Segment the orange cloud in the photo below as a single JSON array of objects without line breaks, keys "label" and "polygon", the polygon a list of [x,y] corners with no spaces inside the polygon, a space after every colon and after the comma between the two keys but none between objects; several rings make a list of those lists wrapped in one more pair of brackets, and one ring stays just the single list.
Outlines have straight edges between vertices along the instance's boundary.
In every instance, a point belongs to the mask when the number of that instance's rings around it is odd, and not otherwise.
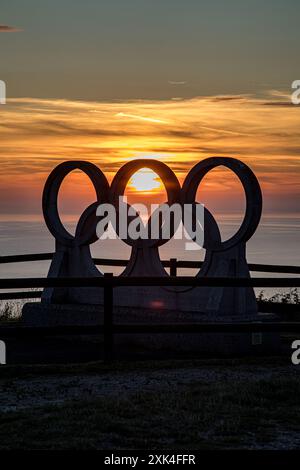
[{"label": "orange cloud", "polygon": [[0,24],[0,32],[18,32],[22,31],[22,30],[16,27],[7,25]]},{"label": "orange cloud", "polygon": [[[0,213],[15,212],[40,212],[40,198],[45,179],[54,166],[65,160],[72,159],[88,160],[100,166],[110,179],[123,163],[134,158],[157,158],[167,163],[176,173],[181,181],[192,166],[201,159],[214,155],[237,157],[249,165],[258,176],[263,190],[266,210],[292,212],[298,211],[298,204],[300,193],[300,107],[289,105],[286,96],[273,92],[268,99],[259,99],[249,96],[226,96],[200,97],[187,100],[110,102],[92,102],[22,98],[9,99],[6,106],[1,106],[0,135]],[[229,172],[221,168],[205,187],[211,201],[231,201],[232,207],[236,208],[236,197],[240,194],[237,182],[227,177]],[[89,185],[82,185],[81,192],[76,186],[76,198],[86,197]],[[68,206],[71,210],[74,205],[70,199]]]}]

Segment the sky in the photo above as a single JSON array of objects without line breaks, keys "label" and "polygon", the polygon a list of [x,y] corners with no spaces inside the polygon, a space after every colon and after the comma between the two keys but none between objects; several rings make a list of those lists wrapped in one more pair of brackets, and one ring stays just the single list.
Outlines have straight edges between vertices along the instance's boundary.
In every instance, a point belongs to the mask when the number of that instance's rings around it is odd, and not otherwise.
[{"label": "sky", "polygon": [[[300,33],[299,28],[300,5],[298,0],[188,0],[184,1],[176,0],[52,0],[1,0],[0,24],[16,27],[23,32],[0,35],[1,78],[8,82],[10,95],[16,97],[58,98],[92,100],[139,99],[169,99],[178,94],[187,97],[202,95],[229,94],[261,92],[268,88],[285,89],[299,74],[298,50]],[[187,82],[179,90],[173,82]]]},{"label": "sky", "polygon": [[[1,0],[0,21],[0,79],[7,83],[7,103],[0,106],[0,218],[41,215],[41,193],[48,174],[60,162],[71,159],[87,160],[98,164],[110,180],[123,163],[134,158],[155,158],[168,163],[182,182],[190,168],[200,160],[209,156],[221,155],[239,158],[249,165],[257,175],[263,191],[265,211],[278,214],[299,213],[300,177],[300,106],[291,105],[291,83],[300,78],[299,55],[300,31],[299,24],[300,2],[296,0],[226,0],[185,0],[109,0],[65,0],[41,1]],[[240,209],[243,196],[238,181],[227,171],[220,169],[207,179],[202,186],[203,199],[210,207],[233,212]],[[69,178],[64,187],[64,211],[71,213],[94,198],[88,180],[78,174]],[[136,182],[128,188],[134,194],[141,185]],[[147,190],[143,196],[147,198],[154,196]],[[162,189],[157,184],[156,195]]]}]

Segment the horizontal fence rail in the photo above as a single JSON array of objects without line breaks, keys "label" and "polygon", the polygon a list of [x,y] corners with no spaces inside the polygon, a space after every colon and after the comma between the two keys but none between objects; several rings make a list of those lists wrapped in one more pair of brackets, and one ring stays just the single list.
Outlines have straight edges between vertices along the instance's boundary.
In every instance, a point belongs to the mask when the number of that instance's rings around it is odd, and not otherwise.
[{"label": "horizontal fence rail", "polygon": [[36,261],[51,260],[53,257],[54,253],[49,253],[29,254],[16,255],[0,256],[0,264],[16,263],[23,262]]},{"label": "horizontal fence rail", "polygon": [[42,291],[25,291],[21,292],[0,292],[0,300],[13,300],[32,299],[37,299],[42,297]]},{"label": "horizontal fence rail", "polygon": [[[300,274],[300,266],[279,265],[259,264],[250,263],[248,264],[250,271],[289,274]],[[54,253],[39,253],[37,254],[28,254],[18,255],[0,256],[0,264],[16,263],[23,262],[51,260]],[[176,258],[172,258],[169,260],[162,260],[163,267],[172,268],[172,266],[176,266],[176,268],[198,269],[202,267],[203,262],[201,261],[177,260]],[[128,264],[128,260],[120,259],[97,258],[93,258],[94,263],[97,265],[107,266],[124,267]]]},{"label": "horizontal fence rail", "polygon": [[[233,323],[217,322],[213,323],[201,322],[200,323],[152,324],[113,324],[113,334],[154,334],[158,333],[163,334],[174,333],[179,334],[220,333],[244,333],[267,332],[285,332],[300,333],[300,322],[241,322]],[[41,336],[70,335],[105,335],[107,328],[104,324],[96,326],[63,326],[35,327],[23,326],[19,327],[11,326],[0,326],[0,335],[2,338],[11,337]]]},{"label": "horizontal fence rail", "polygon": [[264,277],[250,278],[220,277],[193,277],[189,276],[165,277],[137,277],[105,276],[93,277],[41,278],[16,278],[0,279],[0,289],[36,288],[43,287],[105,287],[110,286],[115,287],[130,286],[141,287],[139,286],[178,287],[183,287],[187,286],[198,287],[204,286],[225,287],[300,287],[300,277],[292,278],[268,278]]}]

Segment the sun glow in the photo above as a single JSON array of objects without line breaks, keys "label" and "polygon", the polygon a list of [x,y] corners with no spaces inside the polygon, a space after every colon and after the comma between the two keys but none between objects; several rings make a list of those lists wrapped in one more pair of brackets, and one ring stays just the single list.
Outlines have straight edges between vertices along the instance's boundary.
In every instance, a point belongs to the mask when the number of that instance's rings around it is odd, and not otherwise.
[{"label": "sun glow", "polygon": [[146,192],[158,190],[162,189],[162,184],[158,176],[153,171],[146,168],[142,168],[142,169],[135,173],[131,178],[129,182],[129,188],[137,191],[141,191]]}]

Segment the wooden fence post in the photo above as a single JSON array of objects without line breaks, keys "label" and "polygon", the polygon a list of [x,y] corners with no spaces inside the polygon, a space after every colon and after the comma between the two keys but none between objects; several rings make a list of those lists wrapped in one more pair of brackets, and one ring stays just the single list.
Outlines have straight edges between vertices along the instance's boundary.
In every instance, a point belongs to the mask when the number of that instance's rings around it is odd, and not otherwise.
[{"label": "wooden fence post", "polygon": [[177,275],[177,258],[171,258],[170,261],[170,276],[172,276],[176,277]]},{"label": "wooden fence post", "polygon": [[[107,361],[113,360],[114,356],[114,334],[113,330],[114,326],[113,317],[113,286],[111,282],[107,282],[104,287],[104,360]],[[107,281],[112,280],[114,274],[110,273],[105,273],[104,276],[107,280]]]}]

